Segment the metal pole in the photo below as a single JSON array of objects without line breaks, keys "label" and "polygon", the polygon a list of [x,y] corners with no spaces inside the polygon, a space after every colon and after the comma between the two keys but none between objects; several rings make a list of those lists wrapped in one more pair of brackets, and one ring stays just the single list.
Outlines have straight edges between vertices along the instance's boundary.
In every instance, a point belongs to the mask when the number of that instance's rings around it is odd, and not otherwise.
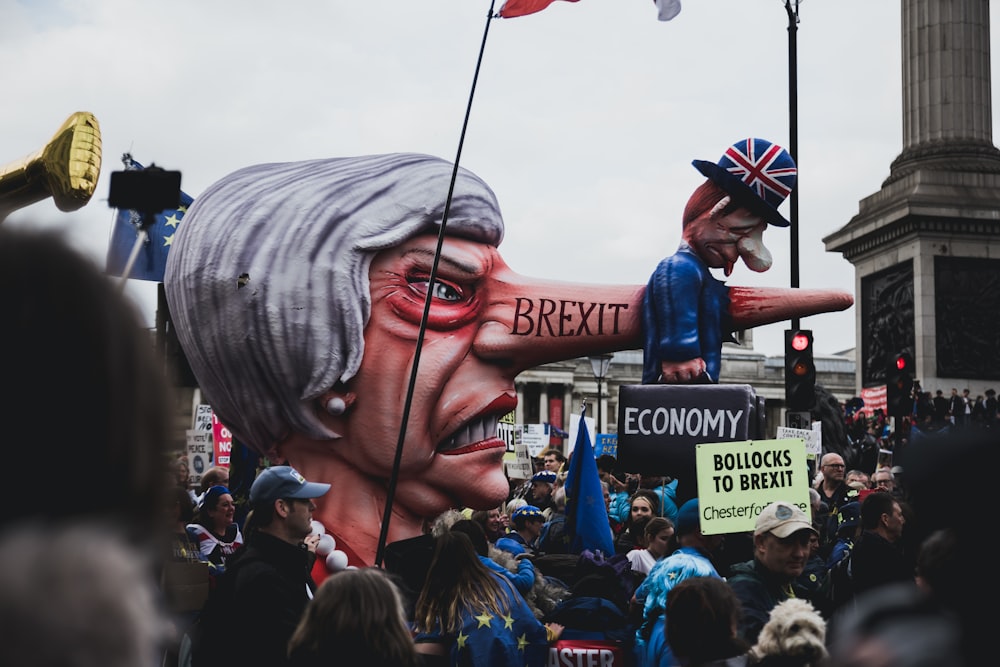
[{"label": "metal pole", "polygon": [[[785,8],[788,16],[789,108],[789,153],[798,167],[797,137],[798,133],[797,102],[797,29],[799,0],[785,0]],[[795,288],[800,287],[799,276],[799,236],[798,193],[799,189],[798,184],[790,194],[790,287]],[[794,317],[791,321],[791,329],[796,330],[800,328],[799,317]]]},{"label": "metal pole", "polygon": [[[405,438],[417,377],[422,348],[426,330],[433,293],[428,288],[426,296],[418,334],[397,442],[391,475],[388,486],[374,565],[381,568],[388,536],[393,504],[398,480]],[[441,222],[438,232],[437,244],[427,284],[434,284],[440,260],[464,142],[471,114],[471,110],[491,21],[494,17],[495,0],[491,0],[491,5],[487,17],[460,135]]]},{"label": "metal pole", "polygon": [[597,425],[596,435],[602,432],[603,399],[602,390],[603,378],[599,377],[597,381],[598,386]]}]

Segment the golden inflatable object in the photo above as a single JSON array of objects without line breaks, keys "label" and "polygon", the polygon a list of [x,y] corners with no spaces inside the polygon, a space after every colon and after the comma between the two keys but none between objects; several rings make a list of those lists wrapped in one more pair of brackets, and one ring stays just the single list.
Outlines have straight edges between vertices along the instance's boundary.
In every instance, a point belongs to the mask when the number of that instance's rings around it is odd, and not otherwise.
[{"label": "golden inflatable object", "polygon": [[0,223],[12,212],[51,196],[59,210],[66,212],[75,211],[88,203],[96,188],[101,166],[101,141],[99,125],[95,116],[88,112],[76,112],[69,117],[42,149],[21,159],[0,167]]}]

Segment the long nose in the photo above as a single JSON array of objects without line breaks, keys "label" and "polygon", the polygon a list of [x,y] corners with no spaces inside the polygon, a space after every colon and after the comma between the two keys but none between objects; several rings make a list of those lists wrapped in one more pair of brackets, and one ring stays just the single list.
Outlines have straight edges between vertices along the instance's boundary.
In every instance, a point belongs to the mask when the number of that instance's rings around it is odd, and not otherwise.
[{"label": "long nose", "polygon": [[764,228],[763,224],[755,229],[748,235],[740,239],[737,245],[738,252],[748,268],[756,272],[763,272],[768,270],[772,264],[772,258],[771,254],[764,244],[762,239]]},{"label": "long nose", "polygon": [[585,356],[641,347],[641,308],[644,285],[598,285],[535,279],[515,273],[503,263],[497,263],[486,287],[490,303],[474,344],[474,352],[481,358],[507,365],[515,372],[546,363]]}]

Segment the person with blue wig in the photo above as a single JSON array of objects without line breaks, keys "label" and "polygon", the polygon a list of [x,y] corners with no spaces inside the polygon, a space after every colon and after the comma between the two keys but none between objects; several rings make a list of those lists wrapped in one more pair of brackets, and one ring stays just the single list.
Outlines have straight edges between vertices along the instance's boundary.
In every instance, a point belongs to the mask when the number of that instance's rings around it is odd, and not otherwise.
[{"label": "person with blue wig", "polygon": [[719,576],[707,559],[683,552],[676,552],[662,560],[652,569],[644,582],[647,590],[643,612],[643,622],[637,631],[634,652],[635,666],[640,667],[662,667],[679,664],[674,657],[666,638],[666,617],[667,597],[671,589],[682,581],[694,577],[715,577]]}]

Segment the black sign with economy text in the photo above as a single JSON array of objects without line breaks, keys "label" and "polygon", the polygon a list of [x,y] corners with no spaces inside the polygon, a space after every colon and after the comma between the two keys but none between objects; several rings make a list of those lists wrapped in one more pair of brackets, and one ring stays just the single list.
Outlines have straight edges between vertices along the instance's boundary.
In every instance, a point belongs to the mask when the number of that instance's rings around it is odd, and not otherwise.
[{"label": "black sign with economy text", "polygon": [[620,388],[618,422],[618,457],[616,469],[626,472],[639,472],[649,475],[667,475],[678,479],[678,504],[697,495],[696,460],[696,444],[739,441],[759,438],[763,432],[763,416],[758,398],[751,385],[680,385],[650,384],[646,385],[625,385]]}]

